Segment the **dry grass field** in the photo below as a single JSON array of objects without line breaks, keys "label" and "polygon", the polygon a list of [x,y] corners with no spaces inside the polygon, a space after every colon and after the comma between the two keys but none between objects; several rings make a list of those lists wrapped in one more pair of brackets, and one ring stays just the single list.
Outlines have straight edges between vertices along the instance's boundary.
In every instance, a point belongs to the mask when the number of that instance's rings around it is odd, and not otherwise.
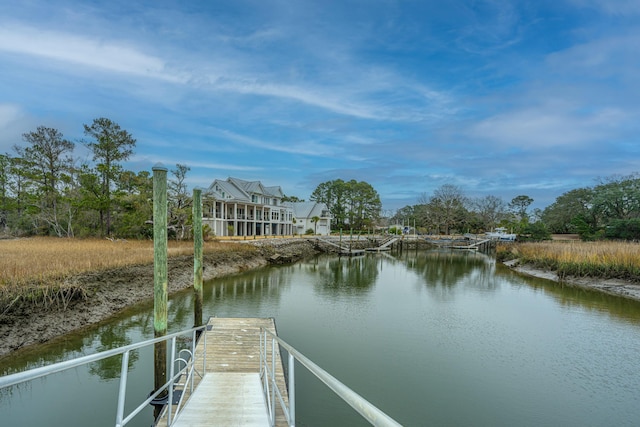
[{"label": "dry grass field", "polygon": [[[73,275],[93,271],[153,263],[153,241],[138,241],[94,239],[28,238],[26,239],[0,240],[0,291],[15,290],[20,287],[37,285],[47,286]],[[256,249],[249,245],[240,245],[229,243],[214,242],[204,243],[204,252],[227,252],[252,251]],[[193,254],[193,242],[182,242],[168,241],[168,257]]]},{"label": "dry grass field", "polygon": [[640,244],[624,242],[558,242],[518,243],[498,246],[498,258],[517,258],[523,263],[530,264],[541,269],[556,271],[559,277],[573,276],[582,277],[589,276],[594,277],[630,280],[636,282],[640,282]]}]

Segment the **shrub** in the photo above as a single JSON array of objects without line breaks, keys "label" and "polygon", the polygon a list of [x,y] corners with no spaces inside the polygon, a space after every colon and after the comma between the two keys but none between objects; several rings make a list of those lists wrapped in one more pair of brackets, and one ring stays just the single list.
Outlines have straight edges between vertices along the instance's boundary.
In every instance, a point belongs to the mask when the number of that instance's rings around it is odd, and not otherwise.
[{"label": "shrub", "polygon": [[607,227],[605,233],[605,237],[610,239],[633,240],[640,240],[640,219],[638,218],[625,220],[621,219],[612,221]]}]

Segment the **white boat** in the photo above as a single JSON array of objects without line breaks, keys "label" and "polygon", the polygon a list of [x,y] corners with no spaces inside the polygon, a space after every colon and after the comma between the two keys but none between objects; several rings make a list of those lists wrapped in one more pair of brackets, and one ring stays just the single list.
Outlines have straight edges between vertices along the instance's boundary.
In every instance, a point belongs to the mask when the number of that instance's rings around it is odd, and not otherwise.
[{"label": "white boat", "polygon": [[494,240],[509,241],[515,241],[516,239],[516,234],[508,233],[505,227],[498,227],[494,231],[485,233],[487,237]]}]

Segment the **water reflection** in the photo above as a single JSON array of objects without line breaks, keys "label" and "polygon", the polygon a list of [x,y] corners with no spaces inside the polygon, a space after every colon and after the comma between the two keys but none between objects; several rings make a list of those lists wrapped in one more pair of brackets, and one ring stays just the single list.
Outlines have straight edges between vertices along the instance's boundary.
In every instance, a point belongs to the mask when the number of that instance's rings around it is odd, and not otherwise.
[{"label": "water reflection", "polygon": [[[290,285],[292,266],[283,266],[281,267],[267,267],[261,270],[248,272],[235,276],[212,280],[205,283],[203,290],[204,299],[203,306],[203,311],[211,315],[218,312],[218,308],[225,305],[242,306],[253,312],[258,312],[262,306],[277,306],[283,294]],[[192,299],[188,298],[186,303],[192,308]]]},{"label": "water reflection", "polygon": [[314,266],[314,272],[316,276],[313,281],[314,285],[314,290],[320,295],[327,296],[356,295],[360,295],[368,293],[376,282],[379,272],[378,262],[375,257],[369,256],[363,256],[361,257],[326,258],[318,262]]},{"label": "water reflection", "polygon": [[[636,358],[640,348],[640,306],[637,302],[516,274],[483,254],[464,251],[405,251],[401,253],[377,253],[355,258],[320,257],[290,266],[279,266],[213,280],[204,285],[204,315],[275,317],[282,336],[309,357],[405,425],[593,425],[632,425],[640,416],[636,403],[640,390],[640,366]],[[120,366],[120,357],[60,377],[2,391],[0,402],[3,425],[69,425],[53,420],[53,414],[74,412],[76,425],[112,425]],[[10,373],[154,337],[151,301],[125,311],[108,321],[0,362],[0,372]],[[297,377],[299,425],[365,425],[349,410],[343,410],[323,385],[316,388],[302,373]],[[153,384],[153,351],[141,351],[132,362],[130,398],[146,397]],[[193,292],[189,289],[169,297],[169,333],[193,326]],[[149,412],[131,426],[149,426]],[[65,388],[64,402],[58,399],[61,383]],[[92,403],[98,400],[105,403],[98,409]],[[86,409],[86,419],[75,413]],[[35,405],[43,411],[28,411]]]},{"label": "water reflection", "polygon": [[631,299],[609,294],[588,288],[555,282],[550,280],[519,274],[504,265],[496,265],[495,276],[506,279],[515,287],[525,287],[553,298],[560,305],[568,309],[578,309],[606,313],[618,319],[622,319],[636,323],[640,322],[639,302]]}]

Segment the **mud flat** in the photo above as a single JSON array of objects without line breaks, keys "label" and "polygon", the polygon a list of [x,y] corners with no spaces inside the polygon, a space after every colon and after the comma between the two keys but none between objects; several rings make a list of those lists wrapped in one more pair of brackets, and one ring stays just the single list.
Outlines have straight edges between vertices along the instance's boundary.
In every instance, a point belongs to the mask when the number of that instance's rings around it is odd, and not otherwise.
[{"label": "mud flat", "polygon": [[531,276],[550,280],[567,285],[582,287],[596,290],[610,294],[640,301],[640,283],[614,279],[605,279],[589,277],[568,277],[560,278],[555,272],[546,270],[541,270],[525,264],[521,265],[517,259],[504,262],[504,264],[517,272]]},{"label": "mud flat", "polygon": [[[149,264],[83,274],[66,278],[64,284],[81,290],[81,296],[69,302],[65,307],[51,306],[46,309],[40,306],[23,304],[4,313],[0,313],[0,358],[9,357],[17,350],[35,344],[43,343],[51,339],[102,321],[132,305],[153,299],[153,265]],[[209,280],[219,277],[262,267],[270,263],[294,262],[317,253],[312,244],[305,240],[288,241],[281,239],[252,242],[259,249],[254,252],[222,253],[211,252],[204,255],[204,280]],[[170,294],[191,287],[193,283],[193,256],[169,257],[168,264],[168,290]]]}]

